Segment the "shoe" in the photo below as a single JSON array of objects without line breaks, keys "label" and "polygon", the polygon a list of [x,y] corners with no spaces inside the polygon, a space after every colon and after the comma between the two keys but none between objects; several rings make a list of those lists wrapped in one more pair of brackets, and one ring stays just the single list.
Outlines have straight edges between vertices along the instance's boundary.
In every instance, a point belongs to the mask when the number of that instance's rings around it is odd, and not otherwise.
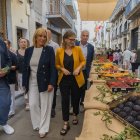
[{"label": "shoe", "polygon": [[26,103],[26,105],[25,110],[28,111],[30,110],[29,103]]},{"label": "shoe", "polygon": [[6,134],[10,135],[14,133],[14,130],[10,125],[6,124],[7,125],[2,126],[3,129]]},{"label": "shoe", "polygon": [[52,109],[51,112],[51,118],[54,118],[56,114],[55,111],[55,109]]},{"label": "shoe", "polygon": [[39,128],[38,127],[33,130],[35,131],[39,131]]},{"label": "shoe", "polygon": [[72,123],[73,125],[77,125],[78,123],[78,119],[76,115],[73,115],[74,119],[73,117]]},{"label": "shoe", "polygon": [[69,123],[66,124],[65,123],[61,131],[60,130],[60,134],[64,136],[64,135],[68,134],[67,133],[70,129]]},{"label": "shoe", "polygon": [[78,123],[78,119],[73,119],[72,122],[73,125],[77,125]]},{"label": "shoe", "polygon": [[15,112],[9,112],[8,118],[10,118],[14,116],[15,114]]},{"label": "shoe", "polygon": [[44,138],[45,137],[47,133],[39,133],[40,138]]}]

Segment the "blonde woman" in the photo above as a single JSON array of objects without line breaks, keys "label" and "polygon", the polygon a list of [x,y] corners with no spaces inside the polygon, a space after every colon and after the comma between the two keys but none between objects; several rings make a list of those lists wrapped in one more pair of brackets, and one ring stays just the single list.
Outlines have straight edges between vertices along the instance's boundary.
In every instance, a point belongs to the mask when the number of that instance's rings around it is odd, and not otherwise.
[{"label": "blonde woman", "polygon": [[38,28],[35,32],[33,38],[33,46],[26,49],[25,54],[24,61],[23,80],[23,85],[28,93],[29,93],[29,102],[31,118],[32,123],[34,131],[35,130],[39,130],[39,134],[41,138],[45,137],[45,136],[49,130],[51,111],[53,98],[55,81],[55,54],[53,48],[49,46],[46,46],[48,40],[47,39],[47,34],[46,29],[42,28]]},{"label": "blonde woman", "polygon": [[62,47],[57,50],[56,55],[56,67],[59,71],[58,82],[60,89],[62,101],[62,113],[64,124],[64,125],[61,131],[60,132],[61,135],[65,135],[68,131],[70,129],[69,122],[69,113],[70,95],[71,97],[73,109],[73,122],[72,120],[73,125],[77,125],[78,124],[78,120],[77,116],[79,112],[79,108],[80,92],[80,87],[82,87],[84,85],[85,81],[82,71],[82,69],[86,63],[81,48],[77,46],[75,46],[75,40],[76,36],[75,33],[69,30],[64,34],[63,39]]}]

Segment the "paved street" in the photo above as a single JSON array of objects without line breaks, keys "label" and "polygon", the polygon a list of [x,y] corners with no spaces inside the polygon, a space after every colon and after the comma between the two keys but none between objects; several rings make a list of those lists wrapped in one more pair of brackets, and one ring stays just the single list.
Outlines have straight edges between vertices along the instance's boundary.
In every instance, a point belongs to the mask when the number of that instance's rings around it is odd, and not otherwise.
[{"label": "paved street", "polygon": [[[16,99],[16,104],[17,108],[16,111],[16,115],[12,118],[9,120],[9,124],[13,126],[15,129],[15,133],[12,135],[11,136],[7,135],[2,131],[0,131],[0,140],[40,140],[38,132],[34,131],[33,131],[30,119],[30,114],[24,110],[24,100],[23,96]],[[70,118],[70,122],[71,128],[67,135],[66,136],[62,136],[60,135],[60,131],[62,127],[63,122],[62,121],[61,109],[60,100],[60,95],[58,95],[57,98],[56,116],[56,117],[52,119],[51,120],[50,131],[48,134],[44,139],[51,140],[74,140],[76,136],[79,136],[81,131],[83,119],[83,115],[84,114],[80,113],[79,118],[79,125],[77,126],[73,126],[72,123],[72,117]]]}]

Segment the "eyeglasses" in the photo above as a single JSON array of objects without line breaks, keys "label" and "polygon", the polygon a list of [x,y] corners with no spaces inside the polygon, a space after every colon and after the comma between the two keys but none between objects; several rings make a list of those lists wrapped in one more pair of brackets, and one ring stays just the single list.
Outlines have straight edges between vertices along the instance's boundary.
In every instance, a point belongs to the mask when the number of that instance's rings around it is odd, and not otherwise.
[{"label": "eyeglasses", "polygon": [[68,38],[68,40],[73,41],[77,40],[73,38]]}]

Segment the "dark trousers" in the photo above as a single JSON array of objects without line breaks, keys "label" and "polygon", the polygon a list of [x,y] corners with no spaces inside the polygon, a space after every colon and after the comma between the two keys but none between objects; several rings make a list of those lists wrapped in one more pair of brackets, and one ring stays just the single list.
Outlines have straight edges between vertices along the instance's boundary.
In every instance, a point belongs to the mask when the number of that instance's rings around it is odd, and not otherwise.
[{"label": "dark trousers", "polygon": [[53,98],[52,109],[55,109],[56,105],[56,95],[57,89],[57,85],[55,85],[54,88],[54,94]]},{"label": "dark trousers", "polygon": [[136,63],[131,63],[132,69],[133,74],[134,73],[136,69]]},{"label": "dark trousers", "polygon": [[54,94],[53,98],[52,109],[55,109],[56,105],[56,94],[58,85],[57,87],[58,75],[58,73],[56,71],[56,83],[54,87]]},{"label": "dark trousers", "polygon": [[80,99],[80,104],[83,104],[85,96],[85,92],[87,88],[87,79],[88,79],[87,75],[86,70],[83,70],[84,80],[85,78],[85,83],[80,89],[80,96],[81,94]]},{"label": "dark trousers", "polygon": [[70,120],[69,119],[69,111],[70,99],[70,95],[71,97],[73,109],[73,113],[76,115],[78,115],[79,111],[79,105],[80,95],[80,91],[77,83],[74,76],[64,76],[61,81],[59,86],[60,86],[61,97],[62,111],[63,120],[66,121]]},{"label": "dark trousers", "polygon": [[10,89],[7,82],[5,81],[7,80],[0,79],[0,125],[6,125],[7,124],[8,116],[10,108],[11,100],[11,96]]}]

